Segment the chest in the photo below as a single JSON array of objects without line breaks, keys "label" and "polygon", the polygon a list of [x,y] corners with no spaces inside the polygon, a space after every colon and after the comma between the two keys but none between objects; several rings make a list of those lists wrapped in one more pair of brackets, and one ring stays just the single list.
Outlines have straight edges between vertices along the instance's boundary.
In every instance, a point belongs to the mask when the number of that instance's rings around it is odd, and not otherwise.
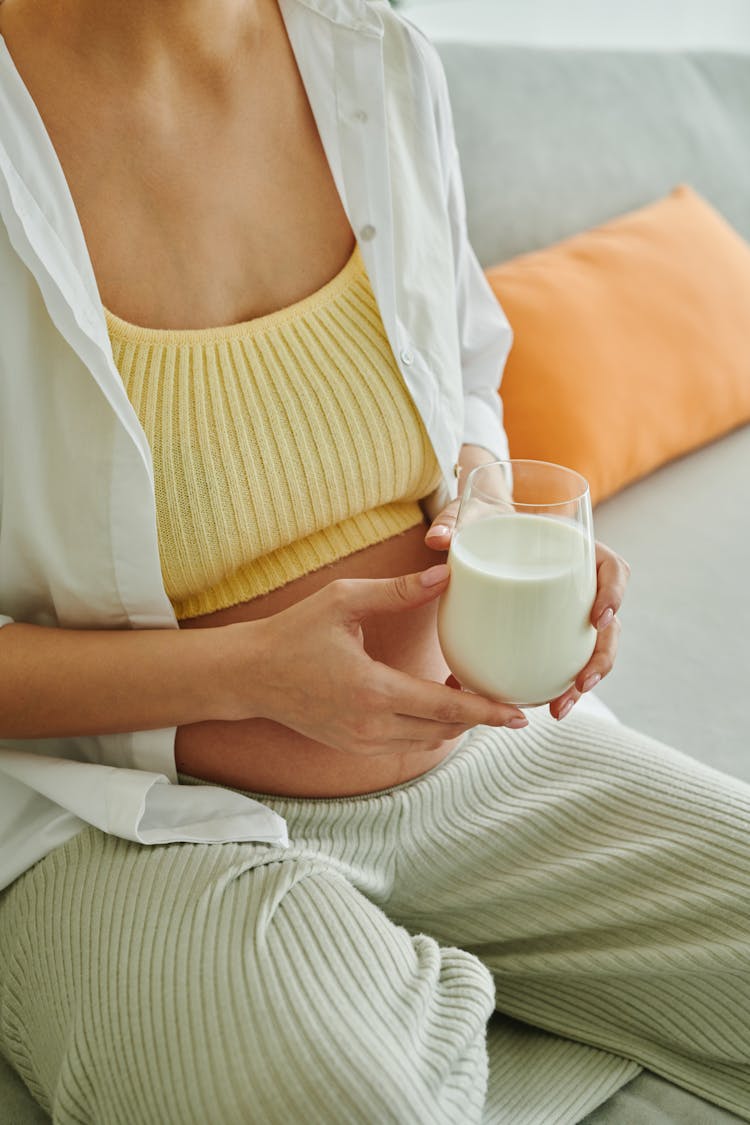
[{"label": "chest", "polygon": [[124,319],[147,327],[194,328],[232,324],[281,309],[318,289],[342,268],[352,251],[354,237],[331,173],[290,45],[280,26],[271,36],[261,64],[234,85],[217,92],[199,83],[173,89],[134,87],[125,98],[121,89],[93,91],[83,75],[65,85],[51,84],[33,59],[25,60],[24,75],[57,153],[81,224],[103,304]]}]

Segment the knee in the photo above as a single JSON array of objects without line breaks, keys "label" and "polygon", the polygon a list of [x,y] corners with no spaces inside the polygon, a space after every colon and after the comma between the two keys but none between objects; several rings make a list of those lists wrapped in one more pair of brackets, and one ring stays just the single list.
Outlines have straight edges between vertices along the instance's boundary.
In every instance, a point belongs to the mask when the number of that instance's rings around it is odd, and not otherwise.
[{"label": "knee", "polygon": [[460,949],[444,948],[427,935],[413,935],[390,921],[385,914],[344,880],[326,873],[298,879],[279,902],[258,945],[262,952],[251,989],[274,1014],[259,1037],[253,1028],[251,1048],[263,1062],[262,1074],[281,1070],[282,1084],[251,1091],[257,1113],[259,1095],[265,1110],[253,1120],[287,1122],[311,1116],[322,1123],[387,1121],[407,1125],[480,1121],[486,1086],[486,1024],[494,1008],[494,984],[490,973],[477,958]]},{"label": "knee", "polygon": [[[380,1122],[435,1125],[480,1121],[486,1086],[486,1025],[494,1006],[494,983],[484,964],[463,950],[439,947],[429,936],[408,934],[341,877],[308,866],[282,863],[246,872],[207,893],[184,897],[183,911],[155,919],[150,935],[143,935],[91,993],[96,1002],[80,1021],[67,1058],[86,1079],[86,1101],[97,1124],[200,1125],[206,1121],[283,1125],[302,1120],[327,1125]],[[110,992],[105,1012],[100,1001]]]}]

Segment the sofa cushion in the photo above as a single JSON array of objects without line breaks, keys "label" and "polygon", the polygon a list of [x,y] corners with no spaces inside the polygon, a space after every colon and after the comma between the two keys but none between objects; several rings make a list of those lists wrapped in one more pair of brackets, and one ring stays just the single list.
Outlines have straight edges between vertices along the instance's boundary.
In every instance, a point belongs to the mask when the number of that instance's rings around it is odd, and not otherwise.
[{"label": "sofa cushion", "polygon": [[594,503],[678,455],[707,442],[750,419],[750,350],[747,345],[747,326],[750,321],[750,248],[706,202],[685,186],[660,201],[543,250],[523,255],[486,272],[514,330],[515,338],[501,387],[511,456],[553,461],[574,468],[588,479]]},{"label": "sofa cushion", "polygon": [[438,42],[437,46],[446,70],[466,191],[470,237],[483,265],[492,265],[518,254],[547,245],[664,196],[678,183],[691,183],[746,239],[750,240],[750,61],[747,55],[689,52],[548,49]]}]

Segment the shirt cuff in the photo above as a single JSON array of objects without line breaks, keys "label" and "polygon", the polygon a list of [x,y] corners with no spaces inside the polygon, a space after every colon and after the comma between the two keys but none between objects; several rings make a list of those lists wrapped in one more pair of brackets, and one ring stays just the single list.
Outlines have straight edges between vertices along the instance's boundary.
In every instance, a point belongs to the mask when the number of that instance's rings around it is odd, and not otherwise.
[{"label": "shirt cuff", "polygon": [[143,844],[178,842],[205,843],[256,841],[286,847],[288,843],[286,821],[270,808],[251,798],[218,786],[183,786],[171,784],[164,775],[100,764],[86,763],[9,750],[0,750],[0,771],[48,799],[50,803],[106,833]]}]

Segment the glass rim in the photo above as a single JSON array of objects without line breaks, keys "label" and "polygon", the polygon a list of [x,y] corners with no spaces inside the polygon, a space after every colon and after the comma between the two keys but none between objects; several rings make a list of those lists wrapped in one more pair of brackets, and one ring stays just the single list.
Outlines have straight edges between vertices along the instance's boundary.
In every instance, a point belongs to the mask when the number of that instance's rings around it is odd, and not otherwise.
[{"label": "glass rim", "polygon": [[591,491],[587,480],[582,474],[575,470],[557,463],[535,459],[517,458],[498,459],[475,466],[467,475],[466,483],[461,497],[462,501],[470,487],[473,495],[479,494],[483,498],[497,503],[502,501],[496,496],[492,496],[485,492],[479,487],[472,484],[471,478],[480,470],[500,465],[540,465],[558,470],[577,479],[583,486],[582,490],[577,494],[565,500],[548,502],[528,502],[511,500],[507,501],[516,507],[543,508],[549,508],[560,507],[582,501]]}]

